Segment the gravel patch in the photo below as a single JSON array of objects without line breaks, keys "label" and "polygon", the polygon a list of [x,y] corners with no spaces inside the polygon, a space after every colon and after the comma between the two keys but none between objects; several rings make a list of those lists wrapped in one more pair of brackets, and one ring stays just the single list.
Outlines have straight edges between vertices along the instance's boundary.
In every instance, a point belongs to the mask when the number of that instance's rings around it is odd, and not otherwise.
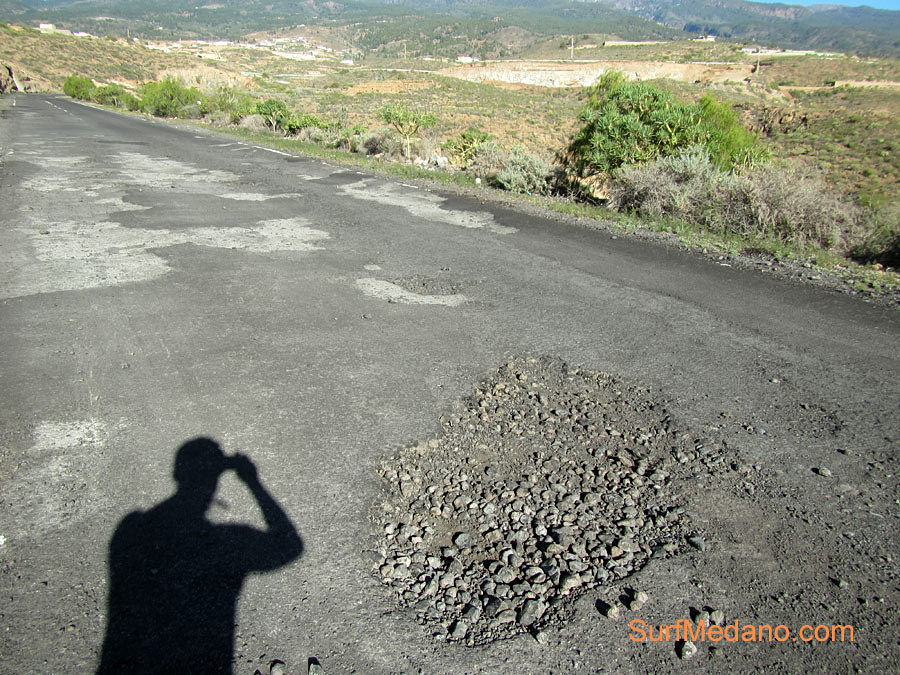
[{"label": "gravel patch", "polygon": [[374,572],[402,607],[411,608],[437,639],[478,645],[529,631],[536,635],[543,627],[567,619],[573,599],[598,586],[613,585],[641,568],[653,556],[671,556],[688,546],[684,536],[692,531],[674,490],[673,481],[694,451],[695,443],[675,426],[662,404],[645,389],[600,372],[570,368],[560,359],[521,357],[501,366],[452,412],[442,416],[439,435],[387,459],[379,472],[384,481],[383,501],[374,509]]},{"label": "gravel patch", "polygon": [[454,295],[460,293],[460,288],[457,284],[446,281],[420,275],[410,276],[397,278],[389,280],[394,284],[412,293],[430,295]]}]

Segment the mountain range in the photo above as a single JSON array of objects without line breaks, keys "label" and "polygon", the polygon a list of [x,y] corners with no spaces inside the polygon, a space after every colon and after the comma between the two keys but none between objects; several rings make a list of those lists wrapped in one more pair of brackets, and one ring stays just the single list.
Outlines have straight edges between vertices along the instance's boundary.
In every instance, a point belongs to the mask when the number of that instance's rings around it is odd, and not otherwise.
[{"label": "mountain range", "polygon": [[[454,43],[471,43],[473,52],[484,51],[486,55],[506,55],[495,38],[498,31],[513,28],[535,36],[598,34],[631,40],[649,40],[708,35],[770,46],[873,55],[900,55],[900,11],[833,5],[804,6],[747,2],[743,0],[488,0],[365,0],[200,0],[158,0],[0,0],[0,21],[27,23],[46,21],[75,30],[166,39],[181,37],[237,37],[253,31],[269,30],[304,24],[352,27],[351,34],[363,42],[358,47],[370,51],[399,38],[418,44],[427,54],[441,51],[433,47],[441,41],[441,25]],[[397,30],[384,30],[389,22]]]}]

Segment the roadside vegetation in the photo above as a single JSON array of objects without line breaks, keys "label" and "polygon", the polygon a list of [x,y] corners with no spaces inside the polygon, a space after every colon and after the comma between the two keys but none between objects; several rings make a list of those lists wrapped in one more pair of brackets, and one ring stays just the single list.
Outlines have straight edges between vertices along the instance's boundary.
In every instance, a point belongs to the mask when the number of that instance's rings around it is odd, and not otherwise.
[{"label": "roadside vegetation", "polygon": [[[425,175],[465,185],[479,184],[530,196],[555,209],[613,221],[618,228],[642,227],[674,233],[680,240],[729,253],[743,250],[775,259],[805,261],[858,270],[853,281],[859,291],[898,284],[898,276],[883,269],[900,265],[900,210],[896,188],[900,181],[900,159],[894,146],[900,135],[900,88],[862,88],[867,81],[900,81],[900,61],[802,57],[762,59],[743,53],[735,44],[686,42],[605,47],[597,35],[534,46],[538,54],[581,50],[592,57],[604,51],[618,59],[753,63],[758,68],[749,82],[715,84],[654,80],[633,82],[613,72],[586,89],[467,82],[440,71],[449,64],[418,58],[372,57],[363,64],[297,60],[237,46],[221,47],[216,61],[185,62],[184,54],[151,52],[110,40],[94,40],[91,49],[131,53],[145,75],[126,78],[109,63],[95,68],[86,56],[81,69],[55,85],[73,97],[122,109],[216,125],[259,142],[408,176]],[[28,33],[30,50],[49,38]]]}]

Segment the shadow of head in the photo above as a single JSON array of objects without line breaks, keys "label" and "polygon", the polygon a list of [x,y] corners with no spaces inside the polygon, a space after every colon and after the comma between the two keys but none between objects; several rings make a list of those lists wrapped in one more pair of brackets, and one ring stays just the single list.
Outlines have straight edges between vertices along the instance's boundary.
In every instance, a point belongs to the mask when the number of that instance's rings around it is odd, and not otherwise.
[{"label": "shadow of head", "polygon": [[196,438],[182,445],[176,453],[173,476],[180,496],[196,502],[198,506],[207,506],[211,501],[216,490],[219,478],[229,467],[228,461],[219,444],[208,438]]}]

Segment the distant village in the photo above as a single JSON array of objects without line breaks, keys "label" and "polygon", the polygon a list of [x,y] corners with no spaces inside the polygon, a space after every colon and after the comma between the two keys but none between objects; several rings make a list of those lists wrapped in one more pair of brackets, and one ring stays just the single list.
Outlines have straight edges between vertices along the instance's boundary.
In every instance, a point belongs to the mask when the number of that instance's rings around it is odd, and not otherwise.
[{"label": "distant village", "polygon": [[[259,39],[259,41],[203,40],[182,40],[170,42],[163,42],[133,37],[127,39],[152,49],[168,53],[188,51],[202,58],[217,60],[222,57],[215,51],[202,51],[209,48],[235,48],[258,49],[268,51],[279,57],[303,61],[310,61],[323,58],[332,59],[340,59],[341,63],[353,65],[353,60],[344,54],[339,54],[332,48],[325,45],[312,45],[304,36]],[[85,38],[100,39],[100,37],[81,31],[74,31],[58,28],[53,23],[41,23],[36,27],[41,32]]]}]

